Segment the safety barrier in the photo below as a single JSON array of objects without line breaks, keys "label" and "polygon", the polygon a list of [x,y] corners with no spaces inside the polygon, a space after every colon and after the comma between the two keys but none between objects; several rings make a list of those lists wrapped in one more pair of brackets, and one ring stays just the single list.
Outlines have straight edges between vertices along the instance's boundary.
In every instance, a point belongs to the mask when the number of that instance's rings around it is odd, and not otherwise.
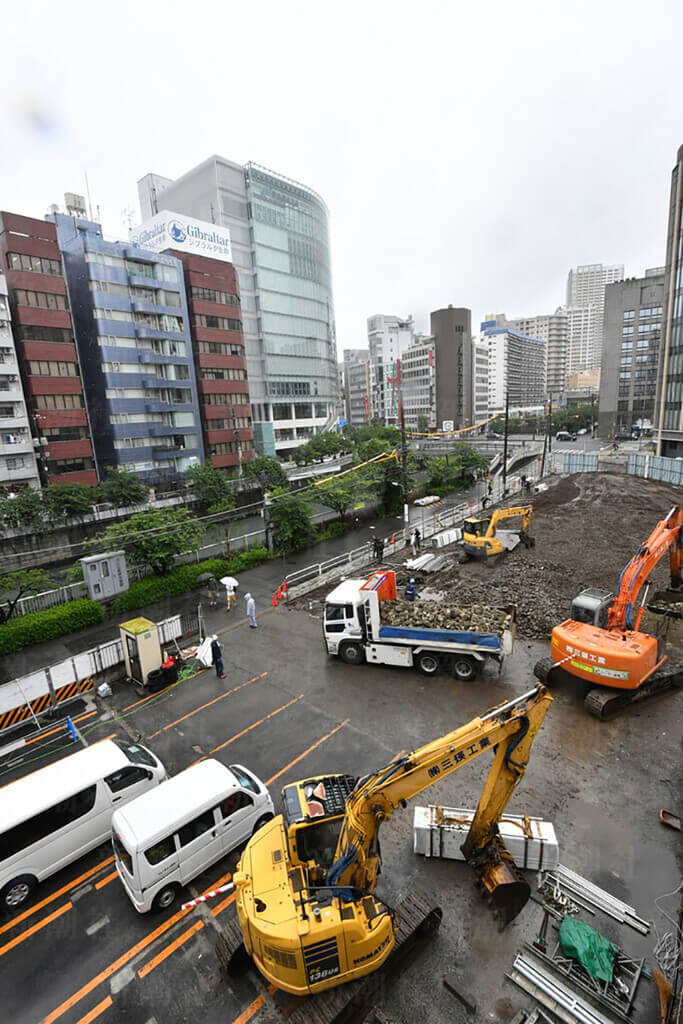
[{"label": "safety barrier", "polygon": [[[93,689],[98,676],[123,663],[124,657],[120,639],[115,639],[56,664],[0,685],[0,733],[15,728],[30,719],[36,718],[57,706],[79,698]],[[160,642],[165,644],[192,631],[191,623],[183,621],[179,614],[158,623]]]}]

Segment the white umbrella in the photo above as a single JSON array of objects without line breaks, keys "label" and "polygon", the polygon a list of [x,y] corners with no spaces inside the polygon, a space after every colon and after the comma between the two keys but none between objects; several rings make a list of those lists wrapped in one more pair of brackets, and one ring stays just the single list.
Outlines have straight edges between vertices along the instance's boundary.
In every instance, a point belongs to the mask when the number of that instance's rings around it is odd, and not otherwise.
[{"label": "white umbrella", "polygon": [[227,576],[220,579],[220,583],[227,587],[232,586],[230,587],[235,587],[240,586],[238,582],[235,578],[230,576]]}]

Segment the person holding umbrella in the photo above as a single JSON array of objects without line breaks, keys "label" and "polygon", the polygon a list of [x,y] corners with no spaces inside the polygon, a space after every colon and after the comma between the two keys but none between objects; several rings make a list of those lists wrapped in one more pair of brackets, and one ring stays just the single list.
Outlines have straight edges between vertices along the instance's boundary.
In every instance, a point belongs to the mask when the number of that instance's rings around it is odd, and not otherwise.
[{"label": "person holding umbrella", "polygon": [[233,577],[228,576],[221,578],[221,582],[226,589],[226,611],[230,612],[233,605],[236,601],[235,588],[239,585],[237,580]]}]

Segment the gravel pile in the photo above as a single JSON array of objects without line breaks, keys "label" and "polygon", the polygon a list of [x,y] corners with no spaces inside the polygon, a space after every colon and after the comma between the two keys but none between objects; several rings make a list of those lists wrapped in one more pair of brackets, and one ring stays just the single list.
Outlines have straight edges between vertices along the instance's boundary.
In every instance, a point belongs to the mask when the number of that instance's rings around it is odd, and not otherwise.
[{"label": "gravel pile", "polygon": [[477,604],[463,606],[432,601],[414,602],[399,601],[382,603],[381,613],[382,623],[390,626],[467,631],[473,631],[500,634],[512,625],[512,617],[498,608]]}]

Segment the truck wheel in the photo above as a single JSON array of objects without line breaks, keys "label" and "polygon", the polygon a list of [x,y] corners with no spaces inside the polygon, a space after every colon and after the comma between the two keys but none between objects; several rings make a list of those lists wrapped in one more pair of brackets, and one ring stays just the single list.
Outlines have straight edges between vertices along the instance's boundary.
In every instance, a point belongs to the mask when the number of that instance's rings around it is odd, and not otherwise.
[{"label": "truck wheel", "polygon": [[364,651],[360,644],[351,642],[343,644],[340,650],[339,655],[344,662],[348,664],[361,664],[365,659]]},{"label": "truck wheel", "polygon": [[0,903],[6,910],[11,911],[20,906],[31,896],[37,885],[37,881],[34,876],[26,875],[22,875],[15,878],[4,886],[0,893]]},{"label": "truck wheel", "polygon": [[179,891],[179,885],[172,883],[160,890],[154,898],[152,906],[153,910],[158,912],[167,909],[172,906],[176,899]]},{"label": "truck wheel", "polygon": [[455,678],[461,681],[469,681],[474,680],[478,672],[478,661],[467,655],[457,655],[453,658],[452,669],[452,673]]},{"label": "truck wheel", "polygon": [[415,666],[419,672],[427,676],[433,676],[439,673],[441,665],[440,659],[438,655],[428,651],[424,651],[417,654],[414,662]]}]

